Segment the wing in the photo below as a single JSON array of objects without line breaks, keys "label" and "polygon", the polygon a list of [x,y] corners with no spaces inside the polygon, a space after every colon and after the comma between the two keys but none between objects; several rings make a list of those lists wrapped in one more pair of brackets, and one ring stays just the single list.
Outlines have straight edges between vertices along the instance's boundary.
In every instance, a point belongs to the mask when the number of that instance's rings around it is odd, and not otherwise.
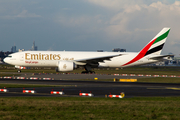
[{"label": "wing", "polygon": [[85,64],[94,65],[98,65],[98,62],[104,62],[104,60],[110,60],[111,58],[123,55],[126,55],[124,54],[115,54],[117,55],[105,56],[104,56],[92,58],[82,59],[73,61],[78,65],[87,65]]}]

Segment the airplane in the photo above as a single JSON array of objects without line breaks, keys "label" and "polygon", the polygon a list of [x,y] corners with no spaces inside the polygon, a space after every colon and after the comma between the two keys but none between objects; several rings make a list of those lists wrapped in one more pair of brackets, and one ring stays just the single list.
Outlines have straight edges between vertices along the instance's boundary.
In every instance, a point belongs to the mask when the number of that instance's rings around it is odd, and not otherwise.
[{"label": "airplane", "polygon": [[56,71],[61,72],[73,71],[73,70],[82,66],[85,68],[85,71],[82,71],[82,73],[93,73],[92,68],[102,67],[111,68],[120,68],[134,66],[148,64],[168,59],[172,55],[160,55],[161,52],[166,41],[170,28],[163,28],[143,49],[139,52],[95,52],[67,51],[28,51],[18,52],[8,55],[4,60],[4,62],[16,66],[14,67],[19,69],[18,70],[18,72],[22,72],[19,68],[23,67],[56,67]]}]

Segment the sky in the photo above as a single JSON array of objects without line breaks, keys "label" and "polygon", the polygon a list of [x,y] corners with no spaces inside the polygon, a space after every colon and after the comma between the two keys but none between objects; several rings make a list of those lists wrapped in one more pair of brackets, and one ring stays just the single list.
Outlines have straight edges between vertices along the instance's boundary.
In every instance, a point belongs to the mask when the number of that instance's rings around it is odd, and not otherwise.
[{"label": "sky", "polygon": [[39,50],[64,51],[62,50],[71,51],[94,51],[99,50],[110,51],[114,48],[120,48],[125,49],[129,52],[138,52],[161,30],[165,27],[170,27],[171,29],[163,50],[161,54],[167,54],[172,53],[179,57],[180,51],[180,1],[174,0],[104,0],[0,0],[0,51],[10,51],[11,47],[15,45],[17,49],[24,49],[26,50],[31,49],[34,40]]}]

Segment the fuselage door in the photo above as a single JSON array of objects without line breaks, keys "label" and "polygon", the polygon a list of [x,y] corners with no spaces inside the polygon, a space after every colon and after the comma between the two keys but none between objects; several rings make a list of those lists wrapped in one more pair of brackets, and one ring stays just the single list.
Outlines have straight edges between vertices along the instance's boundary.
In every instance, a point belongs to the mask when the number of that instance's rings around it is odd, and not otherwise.
[{"label": "fuselage door", "polygon": [[24,61],[24,54],[20,54],[20,61]]}]

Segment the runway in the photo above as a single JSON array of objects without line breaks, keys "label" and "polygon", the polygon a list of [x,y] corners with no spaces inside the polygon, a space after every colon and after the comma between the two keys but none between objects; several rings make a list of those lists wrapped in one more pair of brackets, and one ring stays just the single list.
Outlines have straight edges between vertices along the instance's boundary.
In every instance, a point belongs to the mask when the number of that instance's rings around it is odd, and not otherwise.
[{"label": "runway", "polygon": [[[167,97],[168,96],[180,96],[180,84],[176,84],[158,83],[138,83],[140,82],[134,83],[130,83],[110,82],[90,81],[60,80],[27,80],[7,79],[0,79],[1,84],[5,83],[22,84],[26,84],[55,85],[60,85],[56,87],[38,87],[34,89],[38,93],[33,94],[27,93],[22,93],[23,88],[6,88],[10,91],[8,93],[4,93],[0,92],[0,96],[2,97],[23,96],[39,96],[60,97],[79,97],[79,91],[83,92],[84,93],[88,93],[92,92],[94,95],[94,97],[105,97],[105,95],[113,94],[118,95],[122,92],[126,93],[125,94],[125,98],[139,97],[143,97],[148,96],[148,97],[159,96]],[[63,95],[51,95],[50,92],[53,88],[54,91],[62,91],[63,88],[65,94]],[[33,88],[27,88],[25,89],[29,89],[33,90]]]}]

